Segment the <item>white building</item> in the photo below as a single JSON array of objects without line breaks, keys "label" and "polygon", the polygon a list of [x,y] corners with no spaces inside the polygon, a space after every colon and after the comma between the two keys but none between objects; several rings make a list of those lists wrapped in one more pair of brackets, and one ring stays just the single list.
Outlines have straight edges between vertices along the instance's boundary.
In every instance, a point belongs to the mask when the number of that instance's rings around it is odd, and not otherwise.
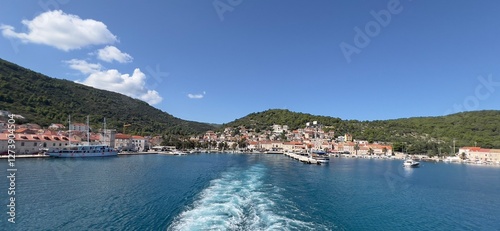
[{"label": "white building", "polygon": [[273,125],[273,133],[282,133],[288,131],[288,126],[286,125]]},{"label": "white building", "polygon": [[65,129],[65,126],[62,124],[53,124],[55,123],[52,124],[47,128],[53,130],[58,130]]},{"label": "white building", "polygon": [[141,136],[133,136],[131,137],[132,141],[132,145],[134,146],[134,150],[137,151],[141,152],[145,151],[148,147],[147,148],[147,143],[145,138]]},{"label": "white building", "polygon": [[[53,149],[62,148],[70,144],[68,137],[64,136],[51,135],[37,134],[14,134],[15,148],[15,154],[32,154],[39,153],[43,149]],[[0,133],[0,154],[7,154],[8,150],[8,146],[9,134],[5,133]],[[76,140],[71,140],[71,144],[77,144]]]},{"label": "white building", "polygon": [[85,125],[87,124],[79,123],[72,123],[74,124],[70,124],[69,130],[73,131],[77,131],[86,132],[89,130],[89,126]]},{"label": "white building", "polygon": [[119,133],[115,135],[115,141],[114,148],[120,150],[133,150],[134,148],[134,146],[132,142],[132,136],[124,134]]},{"label": "white building", "polygon": [[487,149],[479,147],[463,147],[459,149],[459,157],[464,153],[466,158],[473,161],[480,161],[489,162],[500,163],[500,149]]},{"label": "white building", "polygon": [[115,147],[116,131],[115,129],[107,129],[103,132],[101,129],[101,139],[100,141],[101,143],[110,147]]}]

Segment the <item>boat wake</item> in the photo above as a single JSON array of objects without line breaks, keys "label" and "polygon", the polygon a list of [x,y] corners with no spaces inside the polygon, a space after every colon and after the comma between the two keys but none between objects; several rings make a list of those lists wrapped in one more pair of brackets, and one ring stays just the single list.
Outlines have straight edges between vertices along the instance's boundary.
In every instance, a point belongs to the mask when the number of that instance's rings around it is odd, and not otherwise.
[{"label": "boat wake", "polygon": [[175,218],[173,224],[166,230],[273,230],[277,229],[282,230],[311,230],[326,229],[326,227],[319,227],[311,222],[305,222],[307,216],[303,214],[291,202],[278,193],[284,190],[269,184],[264,184],[262,179],[265,175],[266,168],[261,165],[255,165],[246,170],[233,169],[222,174],[220,178],[211,181],[209,186],[203,190],[193,204]]}]

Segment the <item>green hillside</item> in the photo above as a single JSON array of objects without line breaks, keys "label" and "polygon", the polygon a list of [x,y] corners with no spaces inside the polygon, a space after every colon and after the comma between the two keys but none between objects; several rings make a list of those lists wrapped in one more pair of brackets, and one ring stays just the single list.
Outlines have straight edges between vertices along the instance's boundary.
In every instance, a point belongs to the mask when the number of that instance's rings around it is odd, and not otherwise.
[{"label": "green hillside", "polygon": [[32,71],[1,59],[0,60],[0,110],[6,110],[16,114],[20,114],[26,117],[27,121],[37,123],[45,127],[53,123],[66,123],[68,115],[72,115],[72,121],[79,122],[85,122],[85,116],[90,115],[91,125],[99,129],[105,116],[107,120],[108,128],[115,128],[121,130],[124,124],[132,124],[127,128],[127,132],[144,135],[153,134],[177,134],[200,133],[214,128],[212,125],[196,122],[182,120],[155,108],[142,101],[109,91],[100,90],[70,81],[52,78]]},{"label": "green hillside", "polygon": [[224,125],[223,127],[232,127],[244,125],[245,127],[260,130],[268,129],[274,124],[288,125],[292,129],[304,127],[307,122],[315,120],[324,125],[333,127],[337,135],[342,135],[346,133],[351,133],[355,139],[367,140],[370,141],[393,142],[395,150],[401,150],[406,142],[406,148],[411,153],[427,153],[431,154],[446,153],[451,153],[454,138],[456,147],[465,146],[474,146],[476,142],[478,146],[489,148],[500,148],[500,111],[480,111],[459,113],[446,116],[432,117],[423,117],[391,120],[379,121],[370,121],[342,120],[338,118],[300,113],[283,110],[272,109],[263,112],[253,113]]}]

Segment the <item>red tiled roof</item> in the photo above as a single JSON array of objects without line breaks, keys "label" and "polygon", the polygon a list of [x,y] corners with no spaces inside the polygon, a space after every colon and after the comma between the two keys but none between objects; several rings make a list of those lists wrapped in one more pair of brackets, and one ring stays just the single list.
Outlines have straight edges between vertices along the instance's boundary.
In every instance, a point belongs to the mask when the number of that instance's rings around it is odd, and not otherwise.
[{"label": "red tiled roof", "polygon": [[16,130],[15,129],[15,133],[24,133],[30,129],[24,128],[20,128]]},{"label": "red tiled roof", "polygon": [[469,149],[471,151],[477,151],[481,149],[481,147],[463,147],[460,149]]},{"label": "red tiled roof", "polygon": [[[68,141],[68,138],[63,136],[49,135],[42,135],[22,134],[15,134],[14,140],[19,141],[33,141],[37,142],[46,141]],[[0,140],[7,140],[10,138],[8,133],[0,133]],[[76,142],[77,140],[72,139],[71,142]]]},{"label": "red tiled roof", "polygon": [[115,135],[115,139],[129,139],[132,137],[129,135],[119,133]]}]

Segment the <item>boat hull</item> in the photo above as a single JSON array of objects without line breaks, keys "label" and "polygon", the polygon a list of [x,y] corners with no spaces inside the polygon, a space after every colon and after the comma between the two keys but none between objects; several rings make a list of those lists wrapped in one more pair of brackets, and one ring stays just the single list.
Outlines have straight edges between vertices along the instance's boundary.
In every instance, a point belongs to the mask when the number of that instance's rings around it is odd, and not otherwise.
[{"label": "boat hull", "polygon": [[65,158],[73,158],[96,157],[102,157],[117,156],[118,152],[114,149],[107,146],[98,145],[94,146],[90,145],[91,146],[87,146],[72,146],[61,149],[50,150],[47,154],[52,157]]},{"label": "boat hull", "polygon": [[419,163],[415,163],[411,164],[405,164],[402,166],[407,167],[419,167]]},{"label": "boat hull", "polygon": [[326,159],[314,158],[315,160],[321,163],[329,163],[329,159]]},{"label": "boat hull", "polygon": [[117,152],[103,152],[101,153],[48,153],[50,157],[67,158],[74,158],[93,157],[102,157],[117,156]]}]

